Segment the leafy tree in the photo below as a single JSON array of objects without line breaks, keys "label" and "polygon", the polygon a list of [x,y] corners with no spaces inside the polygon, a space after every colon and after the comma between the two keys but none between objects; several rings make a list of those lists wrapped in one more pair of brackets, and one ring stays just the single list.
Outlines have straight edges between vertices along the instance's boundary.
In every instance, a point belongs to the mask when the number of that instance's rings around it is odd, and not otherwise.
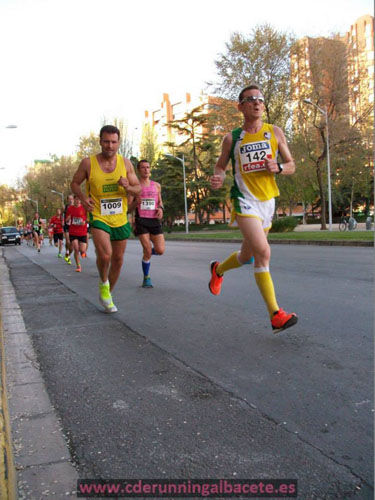
[{"label": "leafy tree", "polygon": [[[198,214],[197,208],[198,208],[202,195],[199,189],[200,172],[199,168],[198,151],[198,145],[204,134],[203,127],[207,122],[207,116],[203,111],[205,106],[204,104],[194,108],[189,112],[185,113],[185,115],[182,119],[174,120],[167,125],[178,133],[181,138],[178,142],[178,147],[184,152],[187,182],[189,187],[188,193],[195,215],[195,222],[197,222]],[[169,142],[168,146],[173,148],[175,144]]]},{"label": "leafy tree", "polygon": [[[222,198],[223,190],[212,194],[209,184],[209,179],[212,174],[213,168],[219,153],[220,145],[222,134],[218,134],[217,123],[214,118],[217,110],[210,108],[209,104],[206,103],[194,108],[181,119],[173,121],[169,125],[182,139],[179,143],[179,148],[183,149],[186,160],[186,170],[188,189],[188,193],[195,216],[195,222],[202,222],[205,213],[208,221],[212,211],[217,209],[221,203],[226,202]],[[170,142],[168,146],[173,149],[176,145]]]},{"label": "leafy tree", "polygon": [[78,165],[78,161],[75,157],[69,156],[63,156],[59,158],[56,156],[52,156],[50,161],[46,162],[35,162],[34,166],[28,168],[27,174],[23,178],[19,186],[23,200],[19,206],[20,211],[23,212],[25,218],[29,219],[36,210],[35,204],[26,199],[29,198],[38,202],[39,208],[39,212],[42,218],[48,218],[55,210],[62,205],[62,200],[59,195],[51,192],[53,190],[63,194],[64,200],[70,192],[70,183],[74,173]]},{"label": "leafy tree", "polygon": [[10,187],[6,185],[0,185],[0,226],[2,225],[6,226],[15,224],[15,218],[16,212],[13,206],[17,198],[17,192],[15,188]]},{"label": "leafy tree", "polygon": [[342,212],[348,212],[352,216],[354,208],[364,204],[366,215],[369,215],[371,186],[373,182],[373,171],[370,165],[369,158],[369,152],[363,144],[363,138],[359,130],[351,128],[351,140],[336,144],[333,153],[333,157],[337,165],[335,169],[336,174],[334,183],[335,205]]},{"label": "leafy tree", "polygon": [[[181,162],[173,158],[164,156],[160,156],[152,170],[152,179],[155,181],[160,183],[162,188],[162,195],[164,207],[164,219],[171,230],[175,220],[184,217],[185,212],[183,178],[183,171]],[[175,155],[180,156],[179,151]]]},{"label": "leafy tree", "polygon": [[124,119],[114,118],[113,125],[117,127],[120,131],[120,145],[118,151],[119,154],[127,158],[131,157],[133,153],[133,137],[129,135],[129,130],[128,123]]},{"label": "leafy tree", "polygon": [[151,165],[154,165],[160,155],[160,151],[157,140],[157,135],[155,130],[149,123],[145,123],[143,127],[141,140],[140,145],[140,157],[143,159],[147,159]]},{"label": "leafy tree", "polygon": [[99,151],[99,136],[93,132],[90,132],[89,136],[80,136],[79,143],[77,147],[77,158],[80,163],[84,158],[85,158],[98,153]]},{"label": "leafy tree", "polygon": [[[329,139],[331,156],[331,175],[333,202],[342,199],[340,176],[342,177],[343,169],[356,163],[358,169],[358,160],[361,156],[362,141],[357,128],[349,123],[347,71],[348,59],[346,45],[337,37],[330,39],[321,38],[317,39],[307,39],[307,46],[301,43],[296,45],[293,50],[293,56],[298,59],[306,59],[306,46],[309,54],[309,84],[305,86],[305,92],[302,96],[295,122],[295,134],[305,143],[306,157],[314,164],[318,186],[321,205],[321,229],[326,229],[326,187],[327,183],[326,164],[328,148],[326,113],[328,118]],[[302,105],[303,98],[309,98],[315,106]],[[345,156],[346,160],[342,161]]]},{"label": "leafy tree", "polygon": [[254,83],[259,85],[265,98],[265,110],[267,122],[274,123],[284,128],[290,116],[289,106],[290,94],[290,49],[295,41],[291,34],[276,31],[270,24],[257,25],[248,37],[236,31],[231,35],[230,40],[226,45],[226,52],[220,55],[215,62],[217,70],[219,81],[215,86],[217,94],[237,101],[240,91],[246,86]]}]

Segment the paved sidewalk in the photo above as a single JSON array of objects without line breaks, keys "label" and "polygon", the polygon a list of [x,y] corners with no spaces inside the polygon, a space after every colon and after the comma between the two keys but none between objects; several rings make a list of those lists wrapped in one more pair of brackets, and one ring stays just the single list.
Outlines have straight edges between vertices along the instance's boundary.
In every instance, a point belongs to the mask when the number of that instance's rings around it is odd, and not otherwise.
[{"label": "paved sidewalk", "polygon": [[[72,463],[69,451],[61,429],[61,423],[50,401],[30,338],[28,334],[4,258],[0,255],[0,311],[5,357],[1,361],[6,377],[1,388],[8,398],[8,409],[2,405],[2,410],[10,414],[5,417],[10,420],[11,428],[6,429],[6,440],[8,444],[5,448],[9,456],[13,445],[13,456],[9,457],[6,475],[0,478],[0,490],[4,496],[2,500],[12,500],[17,498],[17,489],[19,499],[64,498],[76,498],[75,489],[78,476]],[[16,484],[17,476],[18,489]]]}]

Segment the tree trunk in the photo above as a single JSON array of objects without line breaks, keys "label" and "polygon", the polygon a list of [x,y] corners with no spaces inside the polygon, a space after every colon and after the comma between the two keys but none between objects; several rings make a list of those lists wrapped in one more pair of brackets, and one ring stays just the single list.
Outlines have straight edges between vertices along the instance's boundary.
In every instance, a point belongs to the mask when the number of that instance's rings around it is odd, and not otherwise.
[{"label": "tree trunk", "polygon": [[354,190],[354,182],[353,182],[351,190],[350,205],[350,217],[353,217],[353,206]]}]

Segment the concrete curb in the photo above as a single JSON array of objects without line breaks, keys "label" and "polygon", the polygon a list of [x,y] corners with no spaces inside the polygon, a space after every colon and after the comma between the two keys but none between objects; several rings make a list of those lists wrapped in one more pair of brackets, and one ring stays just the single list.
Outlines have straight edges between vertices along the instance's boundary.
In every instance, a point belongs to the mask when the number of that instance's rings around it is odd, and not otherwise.
[{"label": "concrete curb", "polygon": [[0,427],[1,431],[0,434],[0,497],[5,500],[17,499],[17,494],[16,475],[12,450],[12,442],[8,406],[8,397],[6,387],[6,379],[5,356],[2,316],[0,312],[0,362],[1,366],[0,375]]},{"label": "concrete curb", "polygon": [[48,396],[31,341],[25,327],[21,310],[17,303],[14,289],[10,281],[8,269],[1,253],[0,258],[0,312],[3,335],[0,340],[2,344],[2,366],[8,381],[2,380],[3,399],[8,399],[8,416],[10,423],[0,453],[7,452],[7,456],[12,457],[9,453],[13,450],[13,464],[10,460],[7,483],[2,485],[8,489],[8,496],[3,499],[37,499],[54,497],[59,498],[77,498],[71,487],[77,484],[78,475],[73,465],[66,441],[61,430],[61,425]]}]

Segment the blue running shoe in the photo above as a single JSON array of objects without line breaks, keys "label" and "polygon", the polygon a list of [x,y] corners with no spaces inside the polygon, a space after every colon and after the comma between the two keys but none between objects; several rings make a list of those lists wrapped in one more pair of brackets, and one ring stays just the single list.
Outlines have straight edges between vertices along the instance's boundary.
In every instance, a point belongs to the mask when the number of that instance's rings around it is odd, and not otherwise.
[{"label": "blue running shoe", "polygon": [[144,277],[142,285],[143,288],[153,288],[153,286],[150,276],[145,276],[147,277]]}]

